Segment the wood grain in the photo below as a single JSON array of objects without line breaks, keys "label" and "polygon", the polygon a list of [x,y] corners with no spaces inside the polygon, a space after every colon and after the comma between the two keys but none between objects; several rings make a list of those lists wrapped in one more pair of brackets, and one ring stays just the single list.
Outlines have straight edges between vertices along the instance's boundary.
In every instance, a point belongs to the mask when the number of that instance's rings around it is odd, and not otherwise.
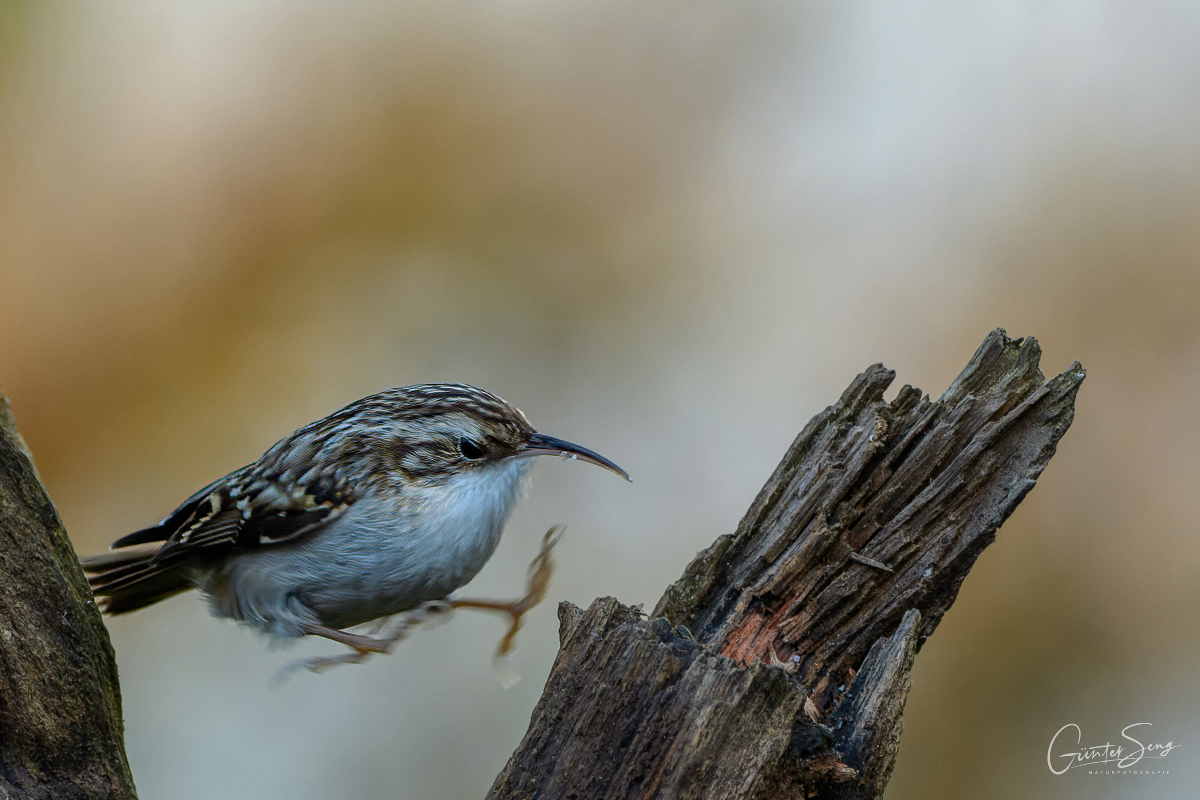
[{"label": "wood grain", "polygon": [[733,534],[719,537],[665,593],[649,619],[607,597],[583,611],[565,604],[560,610],[561,648],[527,734],[488,796],[494,798],[876,798],[882,795],[898,751],[913,659],[949,608],[975,560],[1035,483],[1073,419],[1075,396],[1086,373],[1077,363],[1047,383],[1038,367],[1041,351],[1034,339],[1012,340],[1000,329],[990,334],[952,385],[935,401],[906,385],[890,403],[882,399],[895,374],[877,363],[855,378],[838,402],[819,413],[801,432]]}]

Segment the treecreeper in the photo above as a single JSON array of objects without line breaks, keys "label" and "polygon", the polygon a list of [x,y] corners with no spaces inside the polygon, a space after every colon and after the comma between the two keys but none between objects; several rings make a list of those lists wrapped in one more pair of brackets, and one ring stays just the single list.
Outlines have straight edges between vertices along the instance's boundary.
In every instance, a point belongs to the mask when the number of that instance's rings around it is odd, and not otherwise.
[{"label": "treecreeper", "polygon": [[[620,466],[587,448],[537,432],[518,409],[491,393],[464,384],[429,384],[391,389],[362,399],[283,438],[255,461],[201,488],[158,524],[120,538],[106,554],[81,559],[93,591],[107,614],[131,612],[195,587],[202,592],[215,615],[243,622],[275,638],[321,636],[351,647],[345,656],[309,660],[310,669],[361,661],[367,654],[387,652],[417,620],[458,607],[480,608],[509,614],[513,623],[500,648],[508,648],[523,613],[544,595],[556,529],[551,529],[532,568],[526,596],[514,601],[454,599],[451,594],[471,580],[492,555],[513,507],[521,495],[533,456],[556,455],[591,462],[629,479]],[[399,627],[383,638],[347,630],[408,612]]]}]

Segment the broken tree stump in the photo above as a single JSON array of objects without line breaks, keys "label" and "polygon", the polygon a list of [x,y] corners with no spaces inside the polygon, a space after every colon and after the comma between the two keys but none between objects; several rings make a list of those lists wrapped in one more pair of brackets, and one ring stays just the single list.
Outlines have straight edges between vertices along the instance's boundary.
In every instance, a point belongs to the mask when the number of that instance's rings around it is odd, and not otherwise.
[{"label": "broken tree stump", "polygon": [[882,399],[895,374],[877,363],[855,378],[837,403],[815,416],[801,432],[736,529],[699,554],[648,617],[609,598],[598,599],[586,610],[560,605],[560,649],[526,736],[492,787],[490,798],[715,798],[747,800],[788,797],[879,798],[896,760],[914,656],[953,602],[970,568],[1041,474],[1073,418],[1075,396],[1086,373],[1077,363],[1047,383],[1038,367],[1040,349],[1033,338],[1013,340],[997,329],[988,336],[958,378],[936,402],[908,385],[889,403]]}]

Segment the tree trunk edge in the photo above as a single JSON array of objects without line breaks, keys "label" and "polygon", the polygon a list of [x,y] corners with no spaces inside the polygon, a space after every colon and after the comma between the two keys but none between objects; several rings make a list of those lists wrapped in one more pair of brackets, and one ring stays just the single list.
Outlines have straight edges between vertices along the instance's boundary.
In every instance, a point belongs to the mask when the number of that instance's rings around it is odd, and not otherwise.
[{"label": "tree trunk edge", "polygon": [[0,798],[107,798],[135,800],[136,795],[124,748],[120,690],[113,647],[65,529],[36,472],[28,448],[17,429],[7,398],[0,392],[0,666]]}]

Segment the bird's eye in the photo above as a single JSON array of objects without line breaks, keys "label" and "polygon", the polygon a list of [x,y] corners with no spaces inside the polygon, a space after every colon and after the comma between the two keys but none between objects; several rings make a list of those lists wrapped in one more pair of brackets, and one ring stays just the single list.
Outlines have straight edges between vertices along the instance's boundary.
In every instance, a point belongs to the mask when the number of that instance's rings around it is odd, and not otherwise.
[{"label": "bird's eye", "polygon": [[459,451],[464,458],[468,460],[478,460],[484,457],[486,453],[483,447],[475,441],[465,438],[461,438],[458,443],[458,447]]}]

